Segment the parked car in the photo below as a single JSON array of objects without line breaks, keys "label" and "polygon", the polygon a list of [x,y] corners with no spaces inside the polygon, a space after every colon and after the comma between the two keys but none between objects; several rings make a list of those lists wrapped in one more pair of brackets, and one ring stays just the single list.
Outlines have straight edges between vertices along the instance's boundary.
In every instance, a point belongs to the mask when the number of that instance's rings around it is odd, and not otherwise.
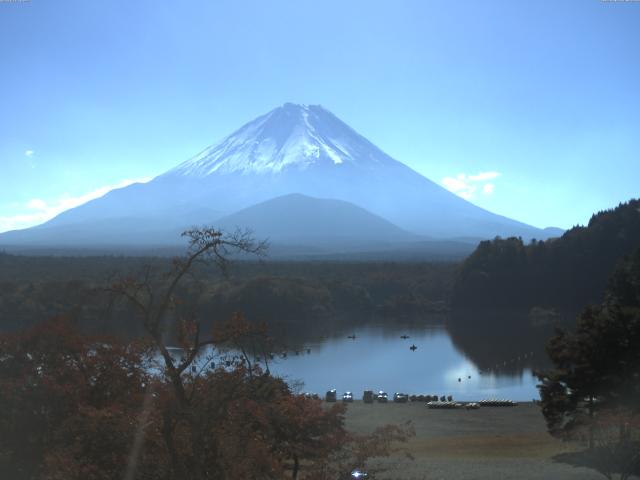
[{"label": "parked car", "polygon": [[325,401],[328,402],[336,402],[337,398],[337,393],[335,389],[333,389],[326,392]]},{"label": "parked car", "polygon": [[381,403],[385,403],[388,401],[388,397],[387,393],[381,390],[380,390],[377,395],[376,397],[377,401]]},{"label": "parked car", "polygon": [[408,394],[404,393],[397,392],[394,394],[393,401],[396,403],[406,403],[408,400]]},{"label": "parked car", "polygon": [[353,393],[348,391],[343,394],[342,399],[343,402],[353,402]]},{"label": "parked car", "polygon": [[373,403],[374,399],[374,395],[373,391],[369,390],[365,390],[363,394],[363,402],[366,403]]}]

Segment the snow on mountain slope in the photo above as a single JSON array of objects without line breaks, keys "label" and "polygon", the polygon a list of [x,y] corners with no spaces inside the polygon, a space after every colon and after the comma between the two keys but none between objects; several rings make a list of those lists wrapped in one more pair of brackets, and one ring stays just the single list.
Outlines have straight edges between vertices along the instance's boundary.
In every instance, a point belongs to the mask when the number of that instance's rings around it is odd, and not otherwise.
[{"label": "snow on mountain slope", "polygon": [[[389,156],[321,106],[286,104],[248,123],[221,141],[149,182],[112,191],[103,197],[62,213],[45,224],[28,230],[0,235],[0,243],[6,244],[9,240],[39,243],[47,242],[47,231],[54,232],[57,244],[75,241],[72,237],[85,230],[82,240],[101,242],[105,237],[102,226],[108,219],[110,241],[124,244],[133,238],[129,225],[135,224],[135,243],[161,244],[173,242],[176,231],[198,224],[214,224],[223,217],[274,198],[294,194],[348,202],[411,233],[434,238],[516,236],[543,239],[553,234],[523,223],[489,212],[457,196]],[[284,219],[266,216],[263,221],[278,225]]]},{"label": "snow on mountain slope", "polygon": [[288,103],[250,122],[215,145],[206,149],[198,155],[168,172],[167,175],[180,175],[192,177],[204,177],[217,173],[232,173],[253,174],[278,173],[291,168],[303,170],[315,165],[339,165],[344,163],[356,165],[364,161],[382,164],[394,161],[328,111],[319,106],[296,105]]}]

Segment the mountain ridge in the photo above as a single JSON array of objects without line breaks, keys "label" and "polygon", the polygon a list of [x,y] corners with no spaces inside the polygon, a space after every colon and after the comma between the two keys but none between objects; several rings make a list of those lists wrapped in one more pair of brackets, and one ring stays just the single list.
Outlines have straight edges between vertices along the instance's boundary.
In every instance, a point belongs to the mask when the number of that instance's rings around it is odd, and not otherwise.
[{"label": "mountain ridge", "polygon": [[[348,202],[412,234],[437,239],[460,238],[486,238],[514,236],[543,239],[558,232],[543,230],[485,210],[452,193],[388,155],[323,107],[287,103],[265,114],[237,129],[218,143],[144,184],[134,184],[62,213],[44,224],[16,233],[0,234],[0,245],[10,240],[31,243],[47,243],[46,232],[55,227],[58,244],[73,243],[81,236],[85,242],[100,242],[105,240],[104,224],[107,219],[115,230],[106,232],[111,241],[122,244],[132,235],[129,225],[134,224],[136,230],[135,243],[171,244],[171,238],[160,238],[196,224],[213,224],[223,218],[262,202],[291,194]],[[158,232],[161,225],[165,233]]]},{"label": "mountain ridge", "polygon": [[344,247],[378,247],[391,244],[415,242],[424,239],[419,236],[405,231],[384,219],[373,214],[362,208],[345,201],[332,199],[321,199],[294,193],[265,201],[219,219],[216,227],[229,231],[239,228],[250,228],[256,237],[279,243],[300,244],[322,247],[340,245]]}]

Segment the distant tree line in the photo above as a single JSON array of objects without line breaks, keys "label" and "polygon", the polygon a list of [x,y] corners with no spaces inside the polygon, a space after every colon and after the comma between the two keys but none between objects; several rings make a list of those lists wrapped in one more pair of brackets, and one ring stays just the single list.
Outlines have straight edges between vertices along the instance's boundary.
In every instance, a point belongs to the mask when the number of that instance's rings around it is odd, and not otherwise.
[{"label": "distant tree line", "polygon": [[[354,327],[359,322],[380,321],[389,324],[398,321],[409,322],[444,321],[455,264],[445,263],[287,262],[267,261],[262,262],[238,261],[234,263],[233,276],[225,277],[218,272],[194,264],[193,275],[181,282],[179,292],[182,298],[188,298],[190,308],[196,308],[202,318],[225,322],[234,311],[243,311],[250,321],[268,323],[274,335],[282,333],[295,337],[323,336]],[[139,324],[133,321],[133,311],[128,306],[116,305],[109,309],[105,286],[122,272],[137,275],[145,271],[160,272],[170,267],[170,260],[163,258],[113,257],[31,257],[0,255],[0,332],[30,327],[48,318],[59,315],[72,315],[83,330],[92,333],[107,333],[134,337],[143,333]]]}]

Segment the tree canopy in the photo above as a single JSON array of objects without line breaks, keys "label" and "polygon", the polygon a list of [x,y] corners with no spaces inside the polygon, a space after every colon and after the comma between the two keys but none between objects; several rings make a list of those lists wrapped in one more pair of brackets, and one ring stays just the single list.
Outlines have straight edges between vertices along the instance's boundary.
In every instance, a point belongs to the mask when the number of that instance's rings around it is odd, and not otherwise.
[{"label": "tree canopy", "polygon": [[594,452],[611,451],[612,445],[615,454],[608,455],[608,461],[598,467],[602,471],[621,471],[623,476],[640,468],[640,330],[640,274],[640,248],[621,263],[611,278],[605,302],[585,309],[578,319],[575,330],[560,329],[548,342],[547,351],[554,365],[554,369],[538,373],[542,412],[545,417],[549,431],[553,435],[567,439],[584,439]]},{"label": "tree canopy", "polygon": [[588,304],[602,301],[608,279],[623,256],[631,253],[640,243],[640,200],[634,199],[615,208],[594,214],[586,227],[577,226],[564,233],[562,237],[545,241],[532,241],[527,245],[519,238],[496,239],[481,242],[475,251],[463,263],[456,278],[452,294],[452,304],[454,308],[470,308],[489,307],[493,309],[506,308],[530,309],[534,307],[552,307],[575,313]]}]

